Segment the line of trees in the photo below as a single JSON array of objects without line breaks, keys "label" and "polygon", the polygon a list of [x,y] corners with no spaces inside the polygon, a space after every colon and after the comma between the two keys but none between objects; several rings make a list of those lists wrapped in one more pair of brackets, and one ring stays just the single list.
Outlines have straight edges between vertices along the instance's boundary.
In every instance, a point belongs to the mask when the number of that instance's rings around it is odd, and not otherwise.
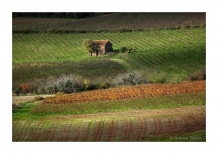
[{"label": "line of trees", "polygon": [[82,12],[78,13],[72,12],[13,12],[12,15],[12,17],[36,17],[51,18],[83,18],[90,17],[94,15],[95,15],[95,13],[89,12]]}]

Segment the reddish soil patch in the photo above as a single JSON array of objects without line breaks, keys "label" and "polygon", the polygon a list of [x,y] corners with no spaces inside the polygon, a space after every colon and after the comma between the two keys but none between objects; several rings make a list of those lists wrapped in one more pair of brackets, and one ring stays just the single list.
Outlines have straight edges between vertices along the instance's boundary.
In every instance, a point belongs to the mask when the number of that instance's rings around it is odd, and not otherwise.
[{"label": "reddish soil patch", "polygon": [[[28,124],[27,125],[27,121],[20,122],[13,125],[13,141],[125,141],[152,141],[161,137],[169,137],[174,135],[178,135],[207,129],[206,128],[206,110],[205,106],[192,106],[186,107],[167,109],[151,110],[134,110],[126,112],[108,113],[102,113],[82,115],[60,116],[52,117],[48,117],[49,122],[51,119],[53,122],[48,123],[41,121],[36,122]],[[24,135],[28,128],[29,135]]]}]

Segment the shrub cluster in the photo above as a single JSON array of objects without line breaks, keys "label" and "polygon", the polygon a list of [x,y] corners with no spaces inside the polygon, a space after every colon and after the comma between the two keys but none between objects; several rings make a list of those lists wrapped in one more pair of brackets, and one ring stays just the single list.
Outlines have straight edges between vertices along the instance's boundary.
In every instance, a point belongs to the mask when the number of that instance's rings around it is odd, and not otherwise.
[{"label": "shrub cluster", "polygon": [[129,52],[133,49],[130,47],[121,47],[119,50],[119,52],[123,53],[128,52]]},{"label": "shrub cluster", "polygon": [[68,80],[65,82],[61,82],[57,85],[52,86],[54,87],[49,87],[48,89],[50,94],[51,93],[55,93],[60,92],[67,93],[67,94],[83,90],[85,87],[85,85],[79,85],[76,81],[72,80]]},{"label": "shrub cluster", "polygon": [[17,96],[21,94],[23,94],[32,93],[33,91],[33,86],[31,84],[27,83],[23,83],[19,84],[15,83],[15,85],[14,83],[12,87],[13,93],[13,94],[17,95]]},{"label": "shrub cluster", "polygon": [[190,77],[192,81],[197,80],[205,80],[206,78],[206,72],[201,71],[197,71],[195,72],[191,74],[190,73]]},{"label": "shrub cluster", "polygon": [[204,70],[200,70],[195,72],[194,72],[190,74],[186,77],[185,76],[184,81],[191,81],[202,80],[206,80],[206,71]]},{"label": "shrub cluster", "polygon": [[99,85],[98,88],[99,89],[106,89],[110,87],[110,84],[108,83],[103,83]]},{"label": "shrub cluster", "polygon": [[[71,75],[73,74],[69,75],[62,74],[59,78],[53,78],[47,79],[47,80],[43,82],[43,80],[38,82],[42,84],[35,85],[35,93],[38,94],[55,94],[59,92],[67,93],[67,94],[75,92],[84,90],[86,86],[84,82],[85,80],[85,79],[79,76]],[[38,83],[34,83],[32,84],[36,84]]]},{"label": "shrub cluster", "polygon": [[135,73],[128,73],[119,75],[114,81],[114,84],[117,85],[131,85],[144,84],[149,82],[149,81],[141,76],[138,72],[133,72]]},{"label": "shrub cluster", "polygon": [[[105,89],[110,87],[110,84],[108,83],[92,83],[88,80],[80,76],[76,76],[72,74],[68,75],[62,74],[60,77],[56,78],[53,77],[45,79],[40,79],[36,80],[29,84],[25,83],[23,83],[19,85],[15,84],[13,88],[16,89],[12,92],[17,95],[31,93],[29,92],[34,93],[39,95],[42,94],[61,94],[63,93],[68,94],[81,91],[95,90],[100,89]],[[37,98],[35,99],[39,99],[41,98]]]},{"label": "shrub cluster", "polygon": [[35,100],[39,101],[45,99],[43,97],[39,96],[35,96],[34,99]]}]

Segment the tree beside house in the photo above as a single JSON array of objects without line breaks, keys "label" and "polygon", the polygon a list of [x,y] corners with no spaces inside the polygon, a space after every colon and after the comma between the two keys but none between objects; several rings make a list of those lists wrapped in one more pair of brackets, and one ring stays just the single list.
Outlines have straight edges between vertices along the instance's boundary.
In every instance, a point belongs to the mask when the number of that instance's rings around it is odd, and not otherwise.
[{"label": "tree beside house", "polygon": [[112,43],[108,40],[93,40],[85,39],[82,44],[83,49],[88,52],[89,52],[90,57],[91,56],[93,55],[98,56],[108,52],[112,51]]}]

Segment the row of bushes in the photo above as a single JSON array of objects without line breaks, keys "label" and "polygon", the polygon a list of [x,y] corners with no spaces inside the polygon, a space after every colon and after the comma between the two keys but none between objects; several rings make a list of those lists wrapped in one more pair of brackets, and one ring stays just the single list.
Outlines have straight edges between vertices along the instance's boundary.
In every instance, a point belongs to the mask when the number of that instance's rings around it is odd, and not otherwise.
[{"label": "row of bushes", "polygon": [[70,75],[62,75],[58,78],[41,79],[40,81],[35,81],[31,83],[22,83],[14,87],[14,94],[18,95],[23,94],[31,93],[40,94],[49,94],[64,93],[68,94],[76,92],[93,90],[102,89],[106,89],[110,87],[114,87],[122,85],[129,85],[144,84],[149,82],[140,75],[141,74],[135,73],[126,73],[117,76],[112,83],[108,83],[106,82],[100,83],[100,81],[97,83],[93,83],[86,79],[80,76]]},{"label": "row of bushes", "polygon": [[36,94],[52,94],[63,93],[68,94],[76,92],[85,91],[101,89],[105,89],[110,87],[110,84],[106,83],[103,83],[98,85],[92,84],[87,85],[83,84],[85,85],[80,85],[76,83],[76,84],[70,80],[66,81],[68,82],[63,82],[58,85],[55,85],[51,87],[46,88],[46,87],[37,88]]},{"label": "row of bushes", "polygon": [[64,93],[68,94],[76,92],[91,90],[101,89],[105,89],[110,87],[110,84],[108,83],[92,83],[88,80],[80,76],[70,75],[66,75],[62,74],[59,78],[52,78],[36,80],[33,82],[17,84],[13,86],[13,93],[17,95],[30,93],[39,94],[55,94],[59,92],[60,93]]},{"label": "row of bushes", "polygon": [[[103,82],[105,83],[92,83],[88,80],[80,76],[70,75],[62,75],[58,78],[54,79],[47,79],[47,81],[44,79],[40,81],[31,83],[22,83],[18,86],[13,89],[13,93],[17,95],[30,93],[39,94],[49,94],[64,93],[68,94],[76,92],[93,90],[102,89],[106,89],[110,87],[115,87],[123,85],[134,85],[150,83],[166,83],[167,81],[168,76],[165,74],[161,74],[158,76],[154,79],[149,80],[142,76],[141,73],[137,72],[132,72],[134,73],[127,73],[118,75],[111,83]],[[206,71],[204,70],[200,70],[190,74],[182,80],[185,81],[206,80]]]},{"label": "row of bushes", "polygon": [[186,77],[185,76],[184,81],[191,81],[202,80],[206,80],[206,70],[201,70],[194,72],[190,74]]},{"label": "row of bushes", "polygon": [[86,87],[85,85],[81,86],[77,84],[74,84],[72,81],[68,80],[67,82],[63,82],[58,85],[50,86],[52,87],[35,87],[30,84],[26,83],[24,83],[20,84],[20,85],[24,84],[29,86],[30,87],[29,89],[25,89],[22,87],[21,86],[15,89],[15,90],[12,92],[18,96],[19,95],[24,95],[29,93],[40,94],[52,94],[63,93],[68,94],[76,92],[92,90],[103,89],[109,88],[110,86],[111,85],[107,83],[103,83],[98,85],[94,84],[90,84],[86,89]]}]

